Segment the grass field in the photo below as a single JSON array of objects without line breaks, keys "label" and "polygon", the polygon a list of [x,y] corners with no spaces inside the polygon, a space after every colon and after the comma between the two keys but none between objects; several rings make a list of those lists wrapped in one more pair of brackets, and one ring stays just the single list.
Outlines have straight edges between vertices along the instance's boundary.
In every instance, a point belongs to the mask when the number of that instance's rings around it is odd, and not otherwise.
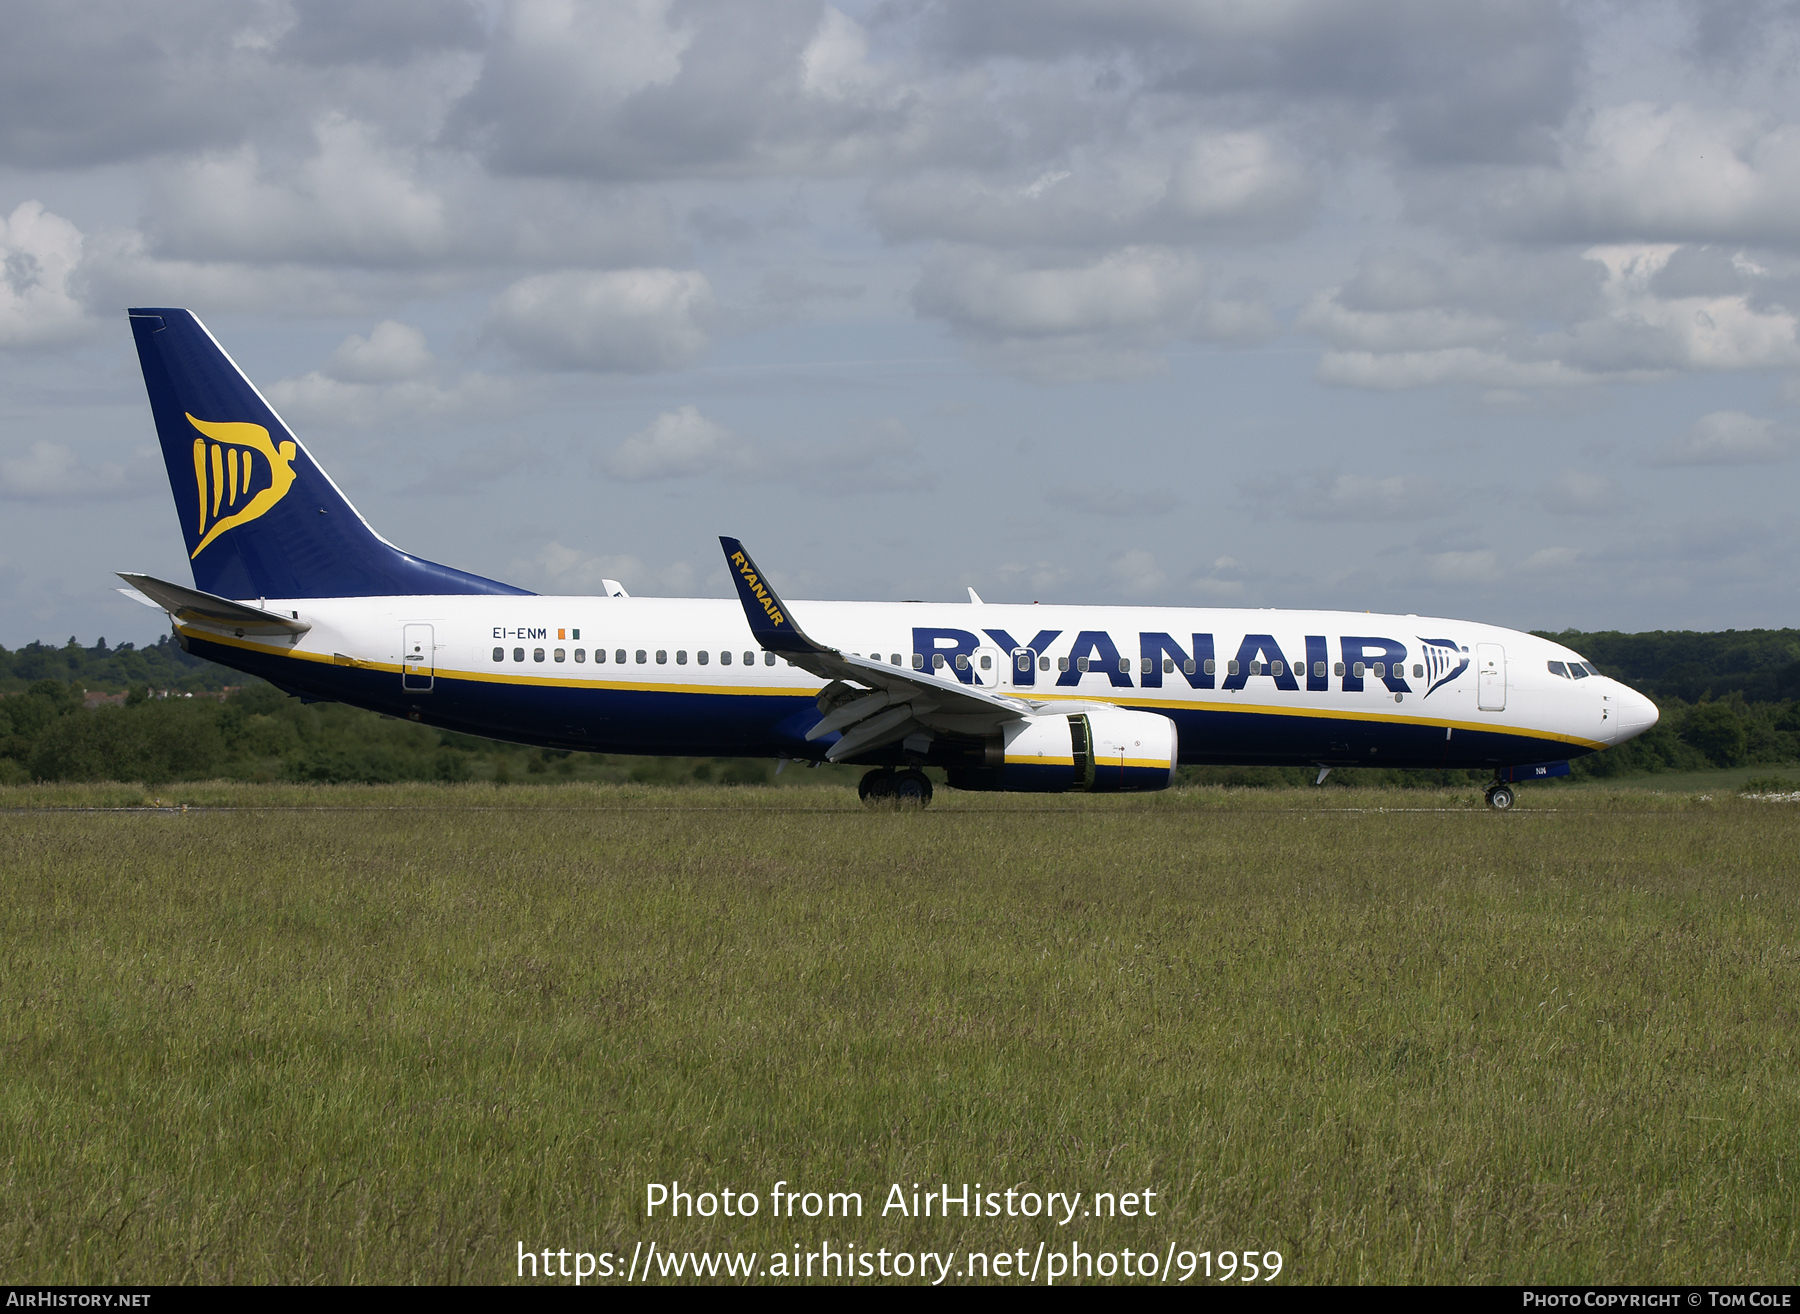
[{"label": "grass field", "polygon": [[[1487,814],[1473,793],[1184,790],[1137,800],[953,795],[923,814],[871,814],[830,790],[192,786],[161,792],[184,811],[102,811],[149,801],[135,786],[0,789],[0,1274],[27,1283],[511,1281],[519,1246],[633,1254],[633,1248],[979,1250],[1279,1250],[1285,1282],[1790,1282],[1800,1260],[1800,916],[1800,806],[1713,796],[1527,788],[1512,815]],[[880,1218],[890,1184],[981,1183],[989,1190],[1157,1192],[1157,1218]],[[675,1179],[686,1189],[760,1192],[756,1219],[645,1219],[645,1184]],[[778,1179],[794,1190],[861,1192],[862,1221],[770,1217],[767,1194]]]}]

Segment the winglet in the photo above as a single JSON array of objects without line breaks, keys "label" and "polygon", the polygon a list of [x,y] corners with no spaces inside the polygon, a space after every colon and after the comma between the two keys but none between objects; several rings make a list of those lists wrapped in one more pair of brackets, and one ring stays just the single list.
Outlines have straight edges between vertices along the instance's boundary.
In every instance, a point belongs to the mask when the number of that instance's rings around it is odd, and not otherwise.
[{"label": "winglet", "polygon": [[821,654],[831,651],[807,637],[737,539],[721,536],[720,541],[754,637],[767,650],[788,655]]}]

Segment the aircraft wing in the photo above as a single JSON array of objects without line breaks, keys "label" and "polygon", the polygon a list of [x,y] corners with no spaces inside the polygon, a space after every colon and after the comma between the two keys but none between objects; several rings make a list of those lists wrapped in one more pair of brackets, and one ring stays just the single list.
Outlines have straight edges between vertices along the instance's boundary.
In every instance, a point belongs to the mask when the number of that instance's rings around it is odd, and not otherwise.
[{"label": "aircraft wing", "polygon": [[832,683],[820,694],[820,706],[828,714],[807,736],[814,740],[836,731],[843,735],[825,754],[833,762],[924,732],[982,734],[1039,710],[1032,702],[967,685],[956,680],[848,654],[819,643],[807,636],[737,539],[721,536],[720,540],[753,635],[764,649],[785,657],[796,666]]},{"label": "aircraft wing", "polygon": [[140,574],[120,572],[118,576],[178,620],[245,634],[300,636],[310,630],[310,624],[287,616]]}]

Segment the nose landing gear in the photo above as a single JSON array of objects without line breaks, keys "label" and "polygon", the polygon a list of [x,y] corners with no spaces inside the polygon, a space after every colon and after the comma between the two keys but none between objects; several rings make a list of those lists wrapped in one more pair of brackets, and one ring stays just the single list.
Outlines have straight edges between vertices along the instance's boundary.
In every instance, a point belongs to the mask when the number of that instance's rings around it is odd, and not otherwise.
[{"label": "nose landing gear", "polygon": [[1508,784],[1496,782],[1486,787],[1485,800],[1488,807],[1497,811],[1506,811],[1513,807],[1515,800],[1513,788]]}]

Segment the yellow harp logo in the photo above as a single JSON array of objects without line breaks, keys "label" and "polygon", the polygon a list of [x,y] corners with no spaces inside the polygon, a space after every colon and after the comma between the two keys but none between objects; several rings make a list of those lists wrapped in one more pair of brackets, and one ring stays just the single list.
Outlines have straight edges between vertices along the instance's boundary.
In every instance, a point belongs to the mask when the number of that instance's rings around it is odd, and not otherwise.
[{"label": "yellow harp logo", "polygon": [[289,439],[276,448],[264,426],[241,422],[206,422],[187,414],[187,419],[202,436],[193,442],[193,458],[198,497],[198,531],[201,536],[191,560],[224,532],[261,517],[287,494],[296,477],[291,464],[296,455],[296,444]]}]

